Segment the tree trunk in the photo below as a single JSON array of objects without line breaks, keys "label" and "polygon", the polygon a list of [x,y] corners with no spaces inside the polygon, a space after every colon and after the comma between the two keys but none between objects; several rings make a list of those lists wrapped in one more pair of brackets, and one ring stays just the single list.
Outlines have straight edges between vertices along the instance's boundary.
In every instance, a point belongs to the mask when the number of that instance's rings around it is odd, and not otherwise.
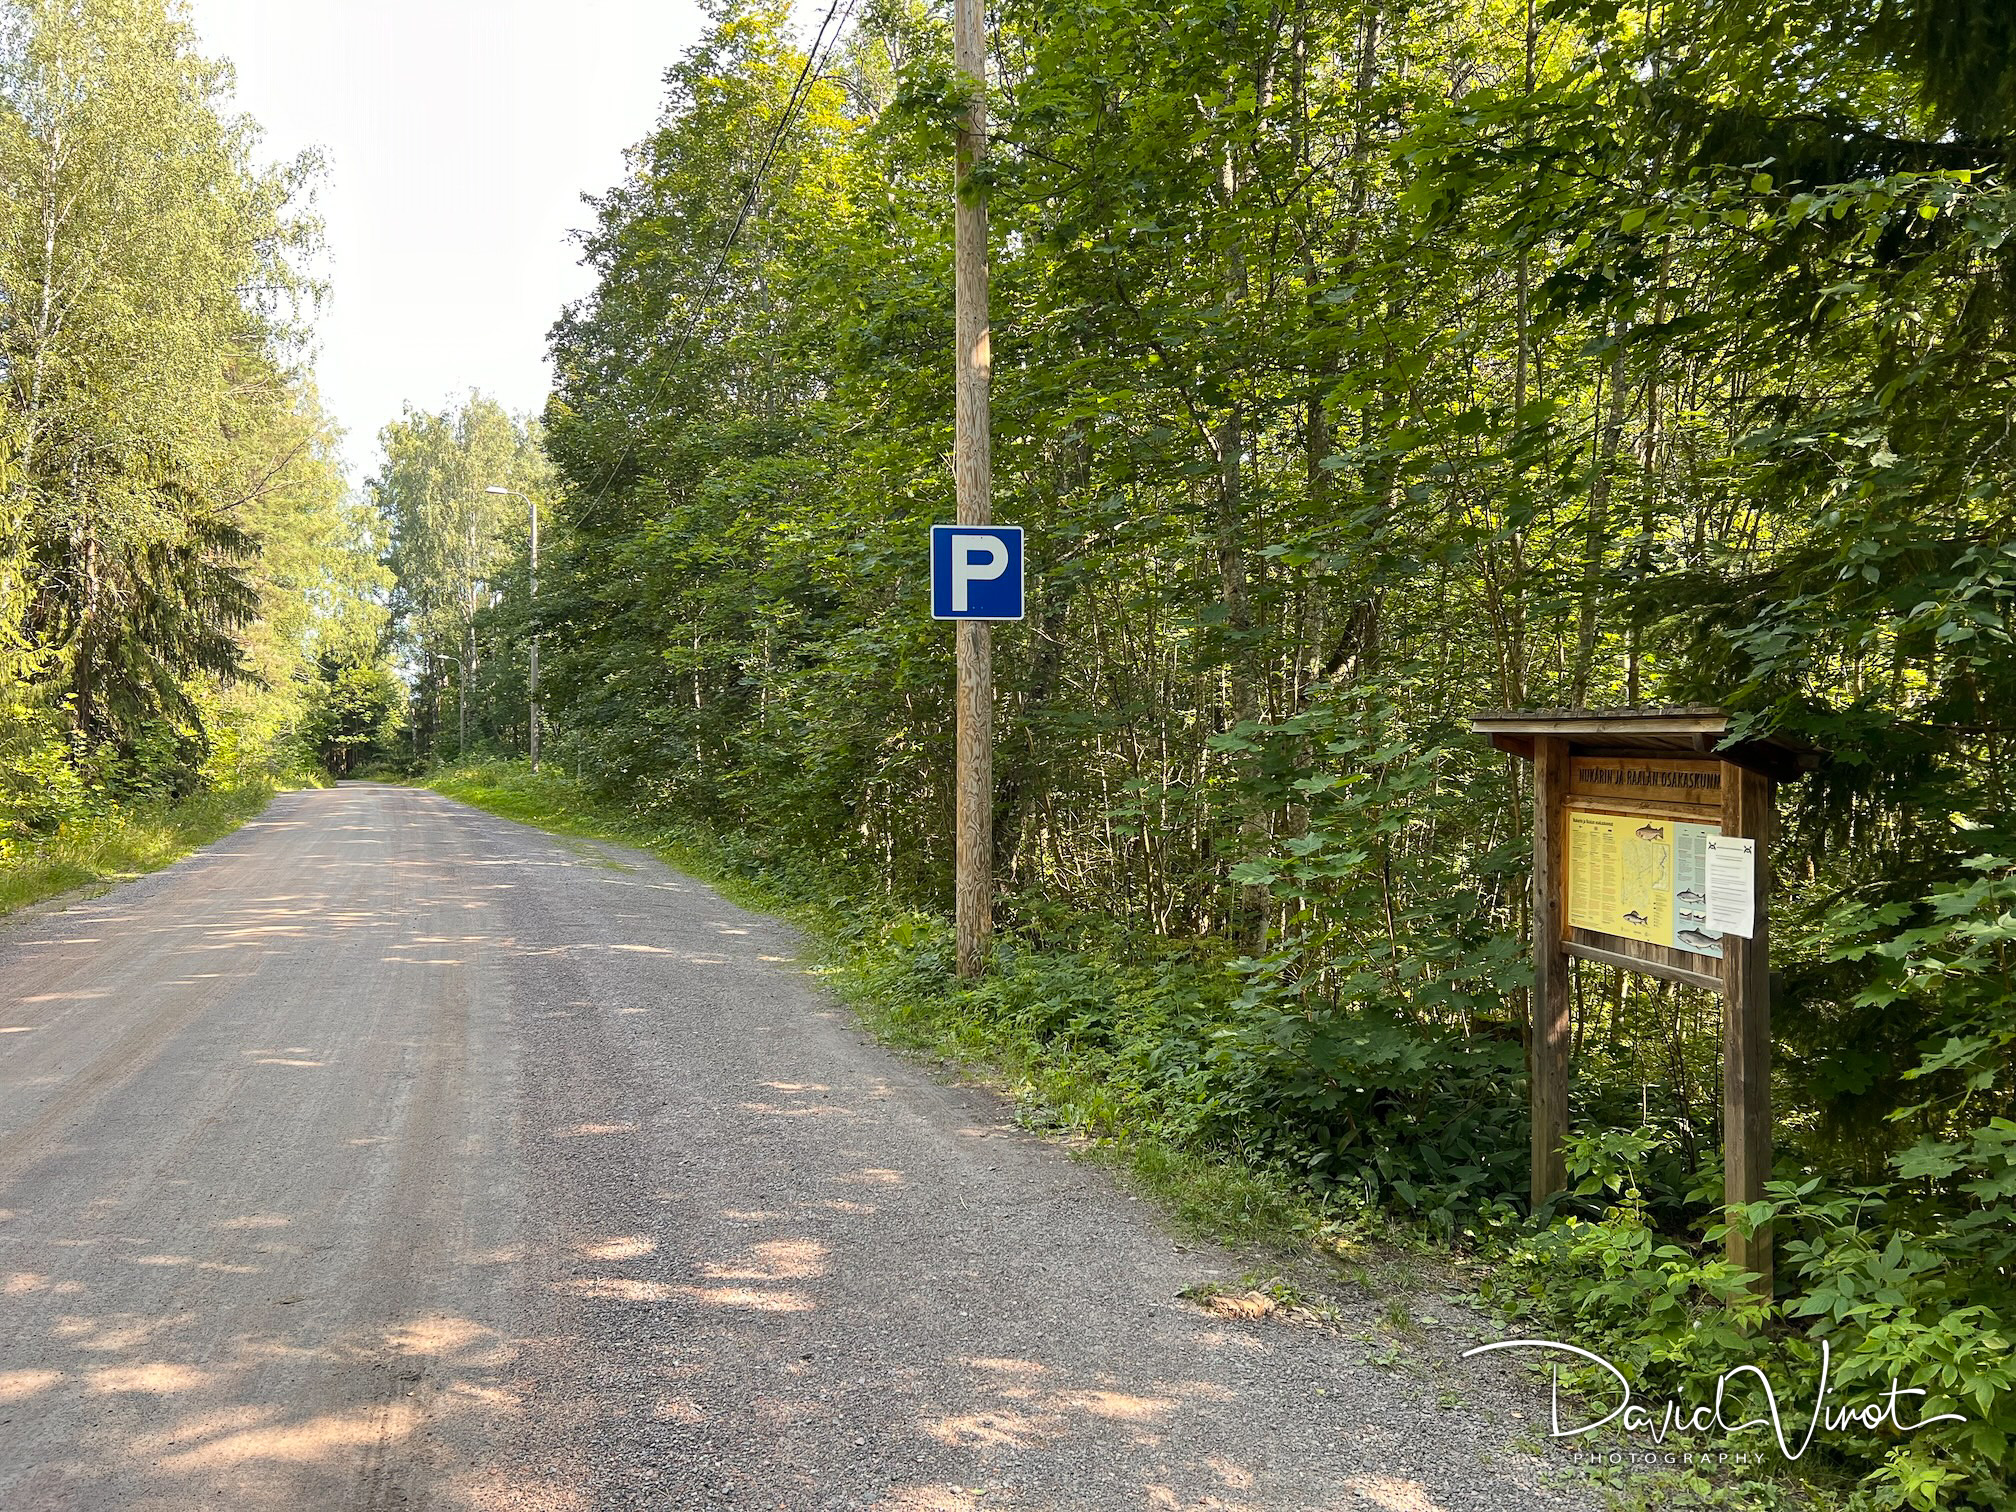
[{"label": "tree trunk", "polygon": [[1596,441],[1594,468],[1587,496],[1578,622],[1570,689],[1570,707],[1586,707],[1592,675],[1604,567],[1607,552],[1612,484],[1624,429],[1625,403],[1624,326],[1620,319],[1613,328],[1613,347],[1607,377],[1608,386],[1607,409]]}]

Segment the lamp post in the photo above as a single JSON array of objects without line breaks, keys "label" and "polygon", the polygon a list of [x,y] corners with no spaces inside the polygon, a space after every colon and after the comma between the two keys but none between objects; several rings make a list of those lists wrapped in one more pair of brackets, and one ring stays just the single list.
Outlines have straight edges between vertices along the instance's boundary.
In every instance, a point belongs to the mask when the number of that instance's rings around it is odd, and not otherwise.
[{"label": "lamp post", "polygon": [[[528,696],[528,740],[531,769],[537,774],[540,759],[539,740],[538,670],[539,638],[535,627],[529,637]],[[530,526],[530,560],[529,593],[530,605],[536,606],[538,579],[538,521],[536,504],[524,493],[498,485],[486,487],[486,494],[515,497],[527,503]]]}]

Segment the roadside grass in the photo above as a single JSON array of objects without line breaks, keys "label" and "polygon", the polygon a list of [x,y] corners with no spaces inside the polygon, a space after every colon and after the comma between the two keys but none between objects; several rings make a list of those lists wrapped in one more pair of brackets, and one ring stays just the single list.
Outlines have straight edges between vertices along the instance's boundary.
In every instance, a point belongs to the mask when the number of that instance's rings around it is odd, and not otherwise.
[{"label": "roadside grass", "polygon": [[793,898],[773,882],[734,868],[723,850],[597,800],[581,785],[553,767],[535,775],[522,763],[496,762],[442,769],[412,780],[416,784],[507,819],[559,833],[626,844],[649,852],[724,893],[731,900],[759,911],[783,914],[809,932],[822,937],[832,927],[807,900]]},{"label": "roadside grass", "polygon": [[158,801],[112,807],[102,813],[64,822],[53,834],[23,843],[17,851],[0,859],[0,916],[73,890],[112,885],[160,869],[192,851],[222,838],[262,811],[282,787],[311,785],[316,779],[300,776],[287,783],[256,783],[202,793],[177,803]]}]

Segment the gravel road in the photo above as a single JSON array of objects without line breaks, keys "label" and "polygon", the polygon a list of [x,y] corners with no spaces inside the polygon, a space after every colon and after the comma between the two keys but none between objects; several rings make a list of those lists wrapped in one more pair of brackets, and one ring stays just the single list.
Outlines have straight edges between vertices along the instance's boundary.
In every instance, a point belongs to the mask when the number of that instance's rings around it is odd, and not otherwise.
[{"label": "gravel road", "polygon": [[177,866],[88,902],[0,922],[0,1509],[393,1508],[1379,1509],[1409,1512],[1597,1506],[1596,1496],[1530,1447],[1540,1417],[1516,1377],[1456,1366],[1460,1321],[1408,1335],[1216,1317],[1179,1298],[1186,1287],[1240,1277],[1237,1257],[1177,1240],[1104,1173],[1017,1129],[985,1090],[949,1085],[875,1045],[794,966],[791,934],[636,852],[545,835],[417,790],[349,784],[281,797],[260,820]]}]

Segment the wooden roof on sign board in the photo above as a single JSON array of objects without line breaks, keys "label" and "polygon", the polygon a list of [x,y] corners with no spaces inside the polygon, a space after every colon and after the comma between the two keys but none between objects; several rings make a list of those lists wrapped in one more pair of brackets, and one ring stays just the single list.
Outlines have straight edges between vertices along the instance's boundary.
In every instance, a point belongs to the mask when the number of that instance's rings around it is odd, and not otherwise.
[{"label": "wooden roof on sign board", "polygon": [[1677,706],[1660,708],[1596,709],[1547,709],[1480,712],[1472,717],[1472,730],[1490,736],[1493,746],[1531,760],[1536,736],[1567,738],[1576,754],[1657,757],[1710,756],[1791,781],[1817,768],[1823,753],[1803,742],[1780,736],[1767,736],[1722,747],[1731,720],[1727,711],[1707,706]]}]

